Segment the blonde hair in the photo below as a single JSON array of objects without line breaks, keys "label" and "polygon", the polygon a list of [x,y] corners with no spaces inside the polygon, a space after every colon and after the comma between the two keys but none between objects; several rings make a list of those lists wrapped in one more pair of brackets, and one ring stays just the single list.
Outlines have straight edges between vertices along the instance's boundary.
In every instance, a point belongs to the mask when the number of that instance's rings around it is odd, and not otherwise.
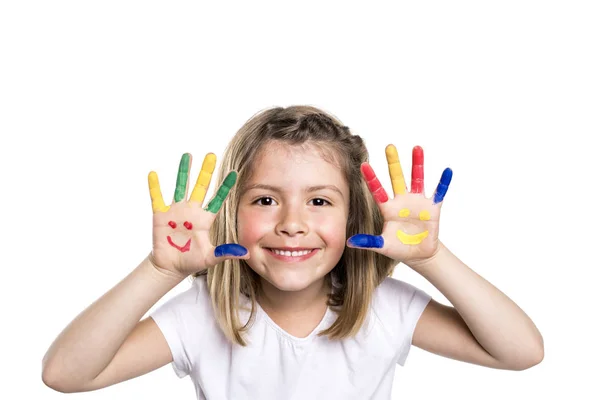
[{"label": "blonde hair", "polygon": [[[221,183],[229,171],[234,170],[238,173],[237,183],[230,192],[211,228],[210,235],[213,244],[238,243],[237,230],[237,209],[244,185],[252,175],[256,160],[265,144],[273,141],[290,145],[301,145],[308,144],[318,147],[327,161],[338,164],[347,182],[350,194],[346,238],[358,233],[380,234],[383,227],[383,218],[360,172],[360,164],[368,161],[368,152],[362,138],[354,134],[335,117],[312,106],[293,106],[285,108],[278,107],[261,111],[248,120],[238,131],[226,148],[218,171],[217,184]],[[397,262],[387,257],[371,251],[346,247],[339,262],[326,277],[329,284],[335,282],[328,300],[328,306],[335,307],[338,317],[331,327],[319,333],[333,339],[342,339],[353,336],[358,332],[367,315],[374,290],[392,271]],[[250,326],[255,317],[257,296],[260,286],[260,276],[243,260],[228,260],[193,276],[197,279],[205,278],[218,324],[228,339],[243,346],[247,343],[242,335]],[[250,317],[243,327],[238,312],[240,305],[240,294],[247,296],[251,303]]]}]

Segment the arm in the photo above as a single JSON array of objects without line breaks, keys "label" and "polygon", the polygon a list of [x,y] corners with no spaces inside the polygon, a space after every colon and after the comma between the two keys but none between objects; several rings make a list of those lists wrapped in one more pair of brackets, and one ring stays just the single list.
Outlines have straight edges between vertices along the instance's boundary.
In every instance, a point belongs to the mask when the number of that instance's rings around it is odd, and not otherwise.
[{"label": "arm", "polygon": [[538,364],[543,359],[544,349],[542,336],[528,316],[509,298],[499,290],[464,264],[440,242],[440,250],[431,258],[422,262],[408,265],[426,278],[451,302],[454,308],[445,306],[433,301],[426,308],[417,324],[413,337],[413,345],[443,356],[490,367],[503,369],[522,370]]},{"label": "arm", "polygon": [[164,337],[152,319],[139,320],[160,298],[182,281],[182,277],[159,270],[146,257],[141,264],[119,283],[75,318],[54,341],[44,356],[42,377],[45,385],[62,392],[75,392],[92,390],[108,386],[147,373],[172,361],[171,352]]}]

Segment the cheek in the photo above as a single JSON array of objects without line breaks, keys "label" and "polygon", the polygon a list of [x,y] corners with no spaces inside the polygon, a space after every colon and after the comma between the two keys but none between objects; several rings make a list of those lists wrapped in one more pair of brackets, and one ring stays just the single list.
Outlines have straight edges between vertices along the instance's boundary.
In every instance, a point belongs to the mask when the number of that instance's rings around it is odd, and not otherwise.
[{"label": "cheek", "polygon": [[346,236],[346,227],[347,219],[339,216],[328,216],[330,217],[321,218],[315,226],[319,235],[326,243],[330,247],[339,247],[343,250],[345,248]]},{"label": "cheek", "polygon": [[256,242],[268,232],[269,222],[265,215],[261,215],[260,213],[239,210],[237,218],[237,231],[239,244],[246,247],[250,246]]}]

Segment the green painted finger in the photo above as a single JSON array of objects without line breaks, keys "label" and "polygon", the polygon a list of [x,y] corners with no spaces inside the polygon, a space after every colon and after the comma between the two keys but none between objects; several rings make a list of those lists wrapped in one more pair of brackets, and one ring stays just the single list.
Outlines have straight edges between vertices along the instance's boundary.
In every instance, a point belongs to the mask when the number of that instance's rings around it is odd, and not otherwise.
[{"label": "green painted finger", "polygon": [[181,202],[185,197],[190,165],[190,153],[184,153],[181,158],[177,178],[174,198],[175,202]]},{"label": "green painted finger", "polygon": [[218,190],[215,196],[209,203],[205,209],[215,214],[218,212],[232,187],[235,185],[237,178],[237,174],[235,171],[231,171],[226,177],[221,185]]}]

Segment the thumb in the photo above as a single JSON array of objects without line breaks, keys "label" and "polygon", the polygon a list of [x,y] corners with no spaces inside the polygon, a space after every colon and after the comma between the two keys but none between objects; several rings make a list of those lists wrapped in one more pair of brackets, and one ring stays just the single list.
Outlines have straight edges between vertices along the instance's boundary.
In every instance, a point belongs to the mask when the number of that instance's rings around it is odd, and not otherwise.
[{"label": "thumb", "polygon": [[223,244],[216,247],[215,248],[212,256],[210,262],[211,265],[215,265],[228,259],[249,259],[249,252],[245,247],[234,243],[229,244]]},{"label": "thumb", "polygon": [[347,241],[348,247],[354,248],[369,249],[380,253],[384,246],[384,240],[383,236],[379,236],[366,234],[357,234],[350,237]]}]

